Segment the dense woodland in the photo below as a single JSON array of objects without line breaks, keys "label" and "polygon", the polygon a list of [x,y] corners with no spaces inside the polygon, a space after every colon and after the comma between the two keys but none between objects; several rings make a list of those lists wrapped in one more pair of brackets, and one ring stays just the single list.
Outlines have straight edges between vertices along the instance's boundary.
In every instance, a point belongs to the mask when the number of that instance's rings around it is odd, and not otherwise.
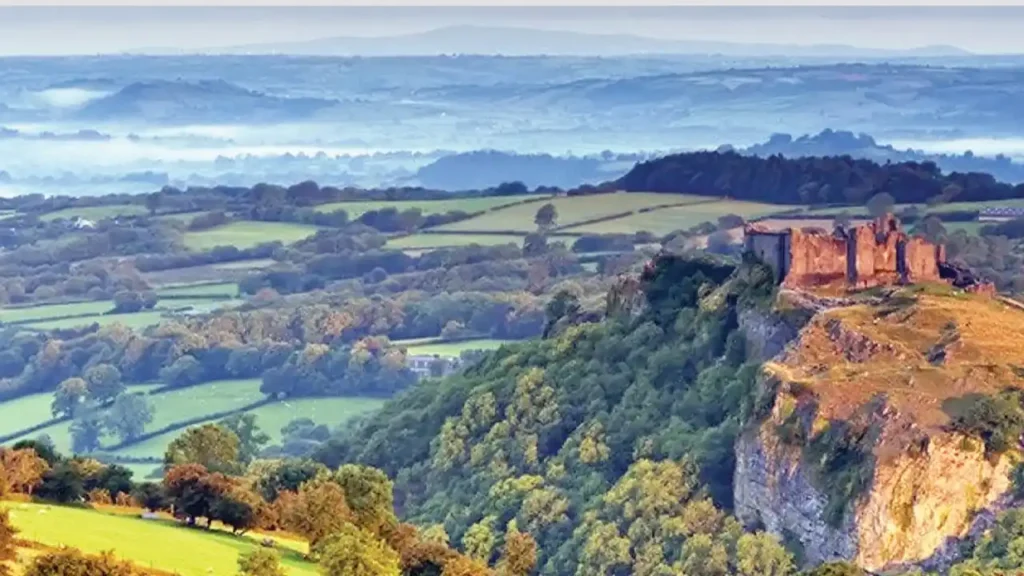
[{"label": "dense woodland", "polygon": [[958,202],[990,201],[1024,197],[1024,184],[1014,185],[998,182],[992,175],[983,173],[943,173],[934,162],[879,163],[847,156],[787,158],[777,155],[761,158],[728,151],[676,154],[640,163],[616,183],[625,190],[722,196],[742,200],[799,205],[813,204],[862,205],[876,194],[889,193],[897,203]]}]

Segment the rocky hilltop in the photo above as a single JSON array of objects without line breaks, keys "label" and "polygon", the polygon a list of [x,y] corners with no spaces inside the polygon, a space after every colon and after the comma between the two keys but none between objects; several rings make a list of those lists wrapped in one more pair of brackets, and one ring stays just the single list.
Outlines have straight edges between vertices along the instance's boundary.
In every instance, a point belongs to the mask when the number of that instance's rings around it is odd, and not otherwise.
[{"label": "rocky hilltop", "polygon": [[985,528],[997,511],[1008,503],[1016,446],[985,425],[991,400],[1008,387],[1024,387],[1024,351],[1018,336],[1024,333],[1024,311],[1003,301],[938,285],[879,289],[841,301],[824,302],[806,294],[781,292],[779,301],[804,307],[811,317],[788,345],[765,364],[758,416],[737,441],[734,487],[736,515],[747,525],[761,525],[801,551],[807,564],[844,558],[872,571],[912,565],[943,566],[955,557],[956,542]]}]

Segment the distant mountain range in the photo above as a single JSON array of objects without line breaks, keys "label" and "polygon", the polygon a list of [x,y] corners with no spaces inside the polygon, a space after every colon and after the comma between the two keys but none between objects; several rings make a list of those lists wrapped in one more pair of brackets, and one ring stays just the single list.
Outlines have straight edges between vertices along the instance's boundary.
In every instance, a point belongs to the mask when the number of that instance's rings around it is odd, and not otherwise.
[{"label": "distant mountain range", "polygon": [[931,57],[967,56],[972,53],[956,47],[943,45],[927,46],[909,50],[884,50],[842,45],[812,45],[768,44],[670,40],[623,34],[595,34],[513,27],[463,26],[445,27],[414,34],[372,37],[335,37],[296,42],[270,43],[207,49],[206,54],[269,54],[347,56],[381,56],[459,54],[520,56],[525,55],[580,55],[601,56],[643,54],[714,54],[728,56],[773,56],[838,58]]}]

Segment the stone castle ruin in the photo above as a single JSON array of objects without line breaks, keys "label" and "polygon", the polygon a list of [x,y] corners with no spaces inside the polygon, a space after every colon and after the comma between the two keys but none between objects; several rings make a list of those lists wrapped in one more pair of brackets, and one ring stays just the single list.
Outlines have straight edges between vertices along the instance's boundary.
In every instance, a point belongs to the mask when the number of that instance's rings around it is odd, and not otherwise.
[{"label": "stone castle ruin", "polygon": [[[852,290],[884,286],[953,279],[964,274],[963,270],[947,264],[944,247],[904,233],[897,219],[890,213],[867,224],[829,232],[819,229],[804,229],[792,228],[773,230],[754,223],[745,228],[745,248],[774,269],[777,281],[785,287],[794,289],[824,287]],[[973,285],[978,283],[972,278],[962,282]]]}]

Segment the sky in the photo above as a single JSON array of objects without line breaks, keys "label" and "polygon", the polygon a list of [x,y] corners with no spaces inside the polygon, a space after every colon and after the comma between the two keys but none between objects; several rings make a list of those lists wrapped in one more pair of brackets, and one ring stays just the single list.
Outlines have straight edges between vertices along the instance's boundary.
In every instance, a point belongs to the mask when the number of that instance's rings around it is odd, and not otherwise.
[{"label": "sky", "polygon": [[180,6],[187,2],[164,0],[107,1],[111,5],[131,3],[134,7],[86,7],[83,0],[64,0],[61,7],[40,7],[37,0],[0,0],[0,55],[92,54],[169,48],[195,50],[251,44],[297,41],[336,36],[382,36],[419,32],[450,25],[507,25],[580,32],[632,34],[664,39],[799,44],[839,43],[872,48],[909,48],[946,43],[979,53],[1024,53],[1024,1],[998,0],[986,3],[997,7],[954,8],[940,2],[903,1],[904,8],[892,8],[880,0],[840,8],[840,2],[817,2],[818,7],[799,7],[807,1],[790,1],[788,7],[756,0],[709,3],[691,0],[688,7],[668,7],[665,0],[649,0],[644,3],[661,7],[623,7],[595,6],[595,1],[561,0],[562,9],[538,6],[540,0],[516,0],[513,8],[507,0],[493,1],[486,6],[432,7],[424,0],[406,0],[403,7],[345,7],[345,1],[307,0],[301,3],[319,7],[259,7],[260,0],[243,2],[249,7],[208,7],[214,5],[244,4],[236,0],[194,0],[208,8]]}]

